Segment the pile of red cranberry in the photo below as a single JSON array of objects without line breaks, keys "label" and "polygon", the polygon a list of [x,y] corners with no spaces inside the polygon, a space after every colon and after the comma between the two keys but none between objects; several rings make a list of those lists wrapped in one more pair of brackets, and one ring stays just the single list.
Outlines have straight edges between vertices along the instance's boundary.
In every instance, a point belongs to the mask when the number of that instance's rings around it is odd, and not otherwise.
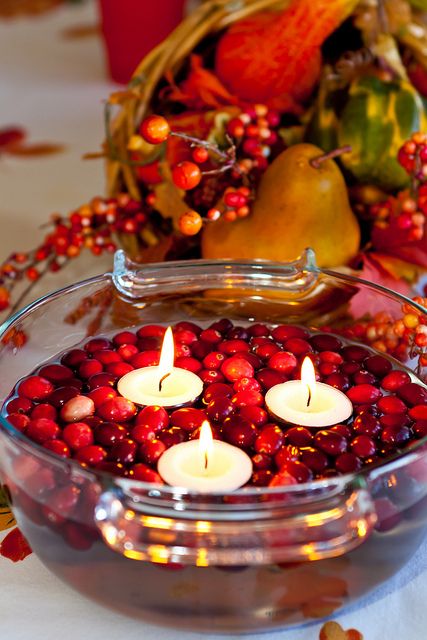
[{"label": "pile of red cranberry", "polygon": [[[111,338],[97,337],[61,355],[60,362],[44,364],[35,373],[20,381],[3,409],[9,422],[32,440],[60,456],[73,458],[83,465],[148,482],[163,482],[157,472],[157,461],[167,448],[189,439],[197,438],[202,421],[209,419],[215,437],[242,448],[251,456],[254,470],[250,484],[257,486],[288,484],[355,471],[388,457],[427,435],[427,388],[412,381],[408,373],[385,357],[358,345],[345,343],[334,335],[309,331],[298,326],[254,324],[246,327],[234,326],[230,320],[222,319],[204,329],[190,322],[179,322],[173,327],[176,357],[175,366],[190,369],[204,381],[204,395],[190,407],[171,409],[153,406],[141,408],[119,395],[116,389],[119,378],[135,368],[157,365],[165,327],[147,324],[135,332],[123,331]],[[264,394],[271,386],[299,377],[302,359],[307,355],[314,361],[318,379],[345,392],[353,403],[354,413],[346,424],[333,425],[326,429],[311,429],[295,425],[279,423],[270,416],[264,402]]]}]

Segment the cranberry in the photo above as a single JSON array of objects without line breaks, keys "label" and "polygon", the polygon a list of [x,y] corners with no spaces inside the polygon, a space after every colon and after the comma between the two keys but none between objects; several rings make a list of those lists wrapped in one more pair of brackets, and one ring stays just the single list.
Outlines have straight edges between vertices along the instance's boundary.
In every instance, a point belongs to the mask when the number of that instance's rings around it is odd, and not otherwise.
[{"label": "cranberry", "polygon": [[326,455],[322,452],[312,447],[306,447],[301,450],[300,461],[306,465],[312,471],[317,474],[318,474],[325,470],[328,466],[328,459]]},{"label": "cranberry", "polygon": [[284,435],[280,427],[274,424],[267,424],[262,430],[255,440],[254,447],[257,453],[272,455],[276,454],[282,446],[284,442]]},{"label": "cranberry", "polygon": [[205,385],[215,384],[216,383],[223,382],[225,379],[224,375],[220,371],[212,370],[201,370],[198,374],[201,379]]},{"label": "cranberry", "polygon": [[[427,420],[427,404],[423,405],[416,405],[412,407],[409,411],[409,416],[414,420]],[[9,404],[8,407],[9,409]]]},{"label": "cranberry", "polygon": [[93,444],[93,433],[91,428],[84,422],[77,422],[68,425],[64,428],[62,436],[65,441],[73,450],[77,450],[83,447]]},{"label": "cranberry", "polygon": [[381,430],[381,426],[379,420],[374,416],[368,413],[363,413],[355,418],[353,424],[353,428],[355,432],[359,435],[366,435],[372,437],[378,436]]},{"label": "cranberry", "polygon": [[69,367],[59,364],[50,364],[42,367],[39,371],[39,375],[46,379],[55,384],[60,384],[64,382],[64,381],[73,377],[73,371]]},{"label": "cranberry", "polygon": [[122,362],[116,362],[105,365],[106,372],[110,373],[118,377],[122,377],[134,369],[134,368],[130,363]]},{"label": "cranberry", "polygon": [[78,369],[78,373],[80,377],[86,380],[90,378],[90,377],[103,371],[103,365],[97,360],[92,359],[88,359],[81,362]]},{"label": "cranberry", "polygon": [[235,355],[225,360],[221,367],[221,371],[224,375],[226,379],[233,382],[239,380],[240,378],[247,377],[251,378],[254,374],[254,369],[252,365],[239,355]]},{"label": "cranberry", "polygon": [[264,396],[258,391],[247,389],[237,392],[232,398],[232,402],[236,407],[255,406],[262,406],[264,403]]},{"label": "cranberry", "polygon": [[131,464],[134,462],[138,446],[136,442],[128,438],[126,438],[115,443],[112,447],[108,456],[109,460],[126,465]]},{"label": "cranberry", "polygon": [[360,458],[364,459],[374,455],[376,452],[376,446],[374,440],[367,435],[363,434],[356,436],[351,443],[351,449],[354,454]]},{"label": "cranberry", "polygon": [[235,326],[229,330],[226,335],[228,341],[229,340],[239,340],[248,341],[249,339],[249,334],[248,330],[244,327],[239,326]]},{"label": "cranberry", "polygon": [[353,453],[349,452],[345,452],[338,456],[335,461],[335,467],[338,472],[343,474],[350,473],[360,470],[362,466],[361,460]]},{"label": "cranberry", "polygon": [[341,373],[333,373],[325,379],[325,383],[331,386],[344,392],[348,390],[350,386],[349,378]]},{"label": "cranberry", "polygon": [[280,448],[274,457],[275,463],[280,470],[284,465],[290,461],[298,461],[300,454],[299,450],[296,446],[292,445],[285,445]]},{"label": "cranberry", "polygon": [[93,390],[100,387],[109,386],[114,387],[118,378],[117,376],[107,372],[102,372],[104,373],[99,373],[92,376],[88,379],[87,383],[90,390]]},{"label": "cranberry", "polygon": [[280,351],[271,357],[268,362],[268,367],[274,370],[280,371],[285,374],[290,374],[295,371],[298,363],[296,358],[294,354],[287,351]]},{"label": "cranberry", "polygon": [[382,378],[389,374],[392,368],[392,364],[388,359],[383,356],[379,355],[372,355],[364,360],[364,365],[365,369],[373,374],[377,377]]},{"label": "cranberry", "polygon": [[82,361],[87,359],[87,354],[84,350],[80,349],[73,349],[66,353],[65,353],[61,359],[61,363],[69,367],[73,368],[77,368]]},{"label": "cranberry", "polygon": [[136,345],[138,351],[160,351],[162,343],[162,340],[159,338],[151,337],[139,338]]},{"label": "cranberry", "polygon": [[200,339],[205,342],[211,344],[218,344],[222,339],[222,333],[217,330],[211,328],[209,329],[203,330],[200,335]]},{"label": "cranberry", "polygon": [[62,440],[58,439],[51,439],[53,440],[48,440],[43,443],[43,447],[49,450],[62,457],[66,458],[70,457],[70,449],[66,443]]},{"label": "cranberry", "polygon": [[353,409],[353,410],[354,415],[371,414],[369,415],[377,416],[381,414],[381,413],[377,407],[377,406],[370,404],[359,404],[361,405],[356,405]]},{"label": "cranberry", "polygon": [[129,345],[135,345],[137,340],[137,336],[133,333],[129,331],[123,331],[113,336],[113,342],[116,346]]},{"label": "cranberry", "polygon": [[377,378],[373,374],[368,371],[360,370],[362,371],[358,371],[352,376],[354,384],[358,385],[365,384],[375,385],[377,381]]},{"label": "cranberry", "polygon": [[174,340],[175,344],[181,343],[183,344],[190,345],[198,340],[198,335],[194,332],[188,329],[180,329],[175,327],[174,332]]},{"label": "cranberry", "polygon": [[21,381],[18,387],[18,394],[31,400],[42,400],[47,398],[54,390],[53,384],[49,380],[37,375],[30,376]]},{"label": "cranberry", "polygon": [[397,370],[391,372],[384,377],[381,382],[381,387],[388,391],[394,392],[398,390],[402,386],[406,384],[412,382],[408,372]]},{"label": "cranberry", "polygon": [[80,489],[73,485],[68,485],[54,490],[49,497],[49,506],[45,505],[42,509],[45,516],[50,523],[56,525],[62,525],[73,512],[78,502],[80,493]]},{"label": "cranberry", "polygon": [[254,378],[242,378],[233,384],[233,388],[235,392],[246,391],[246,390],[251,391],[260,391],[261,387],[260,383]]},{"label": "cranberry", "polygon": [[270,487],[287,486],[291,486],[297,484],[297,480],[284,468],[279,470],[279,472],[275,474],[269,484]]},{"label": "cranberry", "polygon": [[273,329],[271,333],[273,337],[277,342],[282,343],[286,342],[288,339],[295,338],[304,339],[308,337],[308,332],[303,328],[291,325],[280,325]]},{"label": "cranberry", "polygon": [[191,350],[192,356],[199,360],[203,360],[211,351],[211,345],[207,342],[200,340],[191,345]]},{"label": "cranberry", "polygon": [[427,434],[427,420],[423,419],[424,420],[417,420],[413,425],[412,429],[414,433],[417,438],[424,438]]},{"label": "cranberry", "polygon": [[99,417],[95,415],[93,415],[85,418],[84,422],[93,430],[97,428],[99,426],[105,422]]},{"label": "cranberry", "polygon": [[191,407],[176,409],[171,415],[170,418],[172,425],[179,427],[187,431],[193,431],[201,426],[203,422],[207,419],[207,415],[203,410]]},{"label": "cranberry", "polygon": [[33,407],[33,403],[27,398],[23,397],[16,397],[8,402],[6,407],[9,414],[16,413],[22,413],[27,414],[31,411]]},{"label": "cranberry", "polygon": [[52,420],[56,420],[57,416],[57,411],[51,404],[45,403],[41,403],[43,404],[36,405],[31,412],[31,419],[46,418]]},{"label": "cranberry", "polygon": [[199,360],[190,356],[176,358],[175,363],[175,367],[185,369],[197,374],[202,368],[202,365]]},{"label": "cranberry", "polygon": [[419,384],[414,383],[410,382],[399,387],[397,391],[397,395],[408,405],[412,407],[413,406],[421,404],[427,404],[427,390]]},{"label": "cranberry", "polygon": [[268,422],[268,414],[266,410],[258,406],[245,406],[241,407],[239,412],[240,416],[254,423],[256,427],[260,427]]},{"label": "cranberry", "polygon": [[119,354],[121,359],[126,362],[129,362],[139,351],[137,346],[133,344],[123,344],[117,349],[117,353]]},{"label": "cranberry", "polygon": [[256,352],[257,347],[260,346],[264,345],[275,344],[272,338],[270,337],[261,336],[259,337],[254,337],[250,339],[251,348]]},{"label": "cranberry", "polygon": [[96,427],[94,432],[94,436],[96,443],[100,445],[109,447],[113,445],[117,442],[122,440],[127,437],[127,432],[126,428],[121,425],[111,422],[105,422]]},{"label": "cranberry", "polygon": [[176,322],[175,329],[176,331],[181,330],[185,330],[193,332],[197,336],[199,336],[202,330],[200,326],[192,322],[188,321],[181,321],[177,323]]},{"label": "cranberry", "polygon": [[80,395],[79,390],[73,387],[60,387],[53,391],[50,395],[48,399],[50,404],[54,407],[58,409],[62,407],[72,398]]},{"label": "cranberry", "polygon": [[214,329],[220,332],[225,334],[233,328],[233,323],[227,318],[223,318],[219,320],[218,320],[211,324],[209,328]]},{"label": "cranberry", "polygon": [[236,405],[227,397],[223,396],[220,396],[213,399],[207,406],[206,411],[207,417],[211,420],[215,422],[222,422],[225,418],[233,413],[236,409]]},{"label": "cranberry", "polygon": [[157,431],[153,427],[148,424],[138,424],[131,430],[130,434],[131,438],[140,444],[148,440],[155,439],[157,435]]},{"label": "cranberry", "polygon": [[224,439],[231,444],[246,448],[252,446],[257,436],[257,430],[254,424],[241,416],[233,415],[225,418],[223,425],[223,431]]},{"label": "cranberry", "polygon": [[242,352],[238,354],[240,356],[250,364],[254,369],[255,370],[259,369],[262,365],[262,361],[261,360],[257,355],[253,353],[246,352],[244,353]]},{"label": "cranberry", "polygon": [[28,426],[30,422],[30,417],[22,413],[12,413],[7,416],[8,422],[19,431],[23,432]]},{"label": "cranberry", "polygon": [[26,429],[26,435],[36,442],[41,443],[45,442],[47,440],[56,439],[60,433],[60,428],[56,422],[47,418],[40,418],[30,421]]},{"label": "cranberry", "polygon": [[343,363],[343,359],[341,355],[338,353],[334,351],[324,350],[319,354],[319,358],[320,362],[325,363],[327,363],[339,365]]},{"label": "cranberry", "polygon": [[399,398],[395,396],[385,396],[378,401],[378,407],[383,413],[388,414],[396,414],[405,413],[407,410],[405,403]]},{"label": "cranberry", "polygon": [[203,360],[203,366],[207,369],[216,370],[220,369],[221,365],[225,361],[226,357],[223,353],[215,351],[211,351]]},{"label": "cranberry", "polygon": [[285,433],[286,443],[300,447],[308,446],[311,445],[313,438],[312,434],[307,428],[303,427],[290,427]]},{"label": "cranberry", "polygon": [[76,458],[79,462],[94,466],[100,463],[106,458],[107,454],[106,450],[100,446],[96,445],[89,445],[79,449],[76,454]]},{"label": "cranberry", "polygon": [[84,346],[84,348],[88,353],[92,354],[100,350],[105,350],[110,349],[112,345],[110,341],[106,338],[93,338],[87,342]]},{"label": "cranberry", "polygon": [[106,402],[97,408],[98,415],[105,420],[116,422],[125,422],[133,418],[136,412],[136,408],[133,402],[123,397],[119,396],[106,401]]},{"label": "cranberry", "polygon": [[251,484],[254,486],[269,486],[274,477],[273,472],[269,469],[258,469],[253,472],[251,479]]},{"label": "cranberry", "polygon": [[137,330],[137,336],[140,338],[150,337],[163,338],[166,330],[165,326],[157,325],[146,325]]},{"label": "cranberry", "polygon": [[347,450],[347,441],[345,437],[336,432],[329,430],[322,430],[317,432],[314,438],[315,447],[316,446],[325,453],[332,456],[337,456],[343,453]]},{"label": "cranberry", "polygon": [[[187,439],[187,432],[180,427],[174,426],[161,431],[157,436],[166,446],[168,448],[181,443]],[[193,436],[197,430],[191,432],[190,436]]]},{"label": "cranberry", "polygon": [[135,369],[139,368],[143,368],[149,366],[157,366],[159,363],[160,355],[160,351],[156,350],[149,350],[137,354],[130,359],[130,363]]},{"label": "cranberry", "polygon": [[308,341],[300,338],[291,338],[284,343],[284,349],[298,356],[304,355],[312,351],[312,347]]},{"label": "cranberry", "polygon": [[405,443],[411,439],[411,431],[408,426],[402,425],[398,425],[394,426],[388,426],[384,428],[381,434],[381,438],[382,442],[399,446]]},{"label": "cranberry", "polygon": [[233,394],[233,388],[227,384],[221,382],[217,382],[219,383],[214,383],[209,386],[204,392],[203,399],[206,404],[208,404],[215,398],[221,396],[231,397]]},{"label": "cranberry", "polygon": [[129,477],[133,478],[137,480],[150,483],[154,483],[163,484],[162,479],[158,473],[146,465],[142,463],[138,463],[133,465],[129,471]]},{"label": "cranberry", "polygon": [[280,470],[280,473],[286,472],[295,479],[298,483],[302,483],[309,482],[313,477],[312,471],[310,469],[307,465],[299,461],[290,461],[283,465]]},{"label": "cranberry", "polygon": [[397,427],[406,426],[410,423],[409,417],[405,414],[387,414],[380,417],[379,420],[382,428],[391,427]]},{"label": "cranberry", "polygon": [[375,507],[377,514],[377,522],[374,528],[383,532],[388,531],[396,527],[399,523],[401,519],[400,513],[397,507],[392,503],[390,499],[386,497],[375,499]]},{"label": "cranberry", "polygon": [[256,375],[257,380],[265,391],[276,385],[287,381],[287,376],[281,372],[270,368],[266,368],[258,371]]},{"label": "cranberry", "polygon": [[[267,343],[260,345],[255,346],[253,350],[259,359],[264,360],[270,361],[277,353],[278,356],[281,352],[279,347],[272,341],[268,341]],[[272,366],[270,362],[269,361],[269,366]],[[271,367],[274,368],[279,368],[277,367]]]},{"label": "cranberry", "polygon": [[95,410],[95,405],[93,400],[89,397],[82,395],[77,395],[66,402],[62,408],[60,413],[61,419],[67,422],[80,422],[89,416],[94,414]]},{"label": "cranberry", "polygon": [[270,469],[272,466],[272,459],[269,455],[262,453],[258,453],[254,455],[253,455],[251,459],[253,464],[254,469]]},{"label": "cranberry", "polygon": [[325,351],[336,352],[341,348],[342,344],[340,340],[332,335],[328,334],[318,334],[311,337],[309,341],[315,351],[321,352]]},{"label": "cranberry", "polygon": [[108,400],[113,398],[117,396],[117,391],[108,385],[104,387],[99,387],[93,390],[89,393],[87,397],[93,401],[95,407],[99,407],[102,404]]},{"label": "cranberry", "polygon": [[138,459],[148,464],[155,464],[164,452],[168,447],[162,440],[158,439],[152,439],[144,442],[139,446],[138,451]]},{"label": "cranberry", "polygon": [[347,439],[351,438],[352,434],[351,430],[348,426],[341,424],[331,426],[329,430],[338,433]]},{"label": "cranberry", "polygon": [[104,471],[113,474],[117,476],[122,476],[126,475],[126,469],[123,464],[112,461],[107,460],[103,460],[102,462],[96,465],[97,470]]},{"label": "cranberry", "polygon": [[168,427],[169,423],[169,416],[165,408],[161,406],[152,405],[144,407],[139,413],[134,424],[139,425],[148,425],[156,432]]},{"label": "cranberry", "polygon": [[248,335],[252,337],[268,336],[270,335],[270,331],[268,327],[264,324],[259,323],[255,323],[246,328],[247,329]]},{"label": "cranberry", "polygon": [[373,403],[377,402],[382,395],[382,392],[376,387],[370,384],[362,384],[351,387],[347,392],[347,395],[351,402],[355,404],[366,404]]},{"label": "cranberry", "polygon": [[346,361],[350,361],[361,362],[372,354],[365,348],[360,346],[354,345],[350,345],[342,348],[341,350],[341,354]]},{"label": "cranberry", "polygon": [[357,362],[349,361],[348,362],[344,362],[341,366],[341,373],[349,376],[353,376],[357,373],[361,371],[361,367]]},{"label": "cranberry", "polygon": [[318,371],[321,376],[326,377],[338,372],[339,366],[336,364],[328,362],[321,362],[318,367]]}]

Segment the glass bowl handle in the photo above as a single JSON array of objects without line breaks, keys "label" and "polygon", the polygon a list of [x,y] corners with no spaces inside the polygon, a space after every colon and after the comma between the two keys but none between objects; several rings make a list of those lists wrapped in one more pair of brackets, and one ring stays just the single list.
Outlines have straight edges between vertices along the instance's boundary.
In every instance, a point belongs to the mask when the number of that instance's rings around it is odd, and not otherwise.
[{"label": "glass bowl handle", "polygon": [[126,496],[119,488],[108,489],[101,495],[95,510],[95,521],[106,544],[115,551],[132,559],[164,564],[171,563],[189,564],[195,566],[225,565],[233,566],[314,560],[341,555],[359,546],[371,533],[376,521],[375,509],[369,491],[356,478],[339,485],[339,478],[334,490],[328,491],[326,496],[312,498],[305,488],[305,503],[301,499],[301,492],[297,489],[298,496],[272,493],[270,498],[253,505],[238,502],[234,505],[213,503],[190,505],[170,500],[167,507],[150,504],[150,500],[134,497],[135,509],[129,507],[129,492]]}]

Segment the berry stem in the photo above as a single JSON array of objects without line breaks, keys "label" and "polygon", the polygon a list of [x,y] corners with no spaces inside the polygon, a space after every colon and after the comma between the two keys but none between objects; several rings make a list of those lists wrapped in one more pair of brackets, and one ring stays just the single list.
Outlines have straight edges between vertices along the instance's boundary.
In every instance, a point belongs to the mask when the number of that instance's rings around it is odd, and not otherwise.
[{"label": "berry stem", "polygon": [[310,165],[314,168],[318,169],[324,161],[338,157],[345,153],[351,152],[352,149],[350,145],[348,145],[338,148],[310,160]]},{"label": "berry stem", "polygon": [[[215,145],[209,142],[189,135],[184,133],[170,131],[172,132],[168,135],[180,138],[190,143],[192,147],[196,146],[205,148],[215,154],[219,157],[225,161],[229,161],[231,157],[235,158],[235,148],[233,143],[227,151],[222,151]],[[233,154],[231,155],[231,150],[233,150]]]}]

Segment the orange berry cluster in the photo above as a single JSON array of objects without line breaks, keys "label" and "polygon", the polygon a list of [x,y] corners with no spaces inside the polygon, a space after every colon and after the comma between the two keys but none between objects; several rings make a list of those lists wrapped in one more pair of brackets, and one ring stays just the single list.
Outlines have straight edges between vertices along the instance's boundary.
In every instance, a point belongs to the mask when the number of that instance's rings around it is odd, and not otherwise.
[{"label": "orange berry cluster", "polygon": [[178,132],[172,132],[166,118],[154,114],[145,118],[140,127],[140,133],[143,139],[151,144],[159,144],[167,141],[170,136],[180,137],[187,141],[191,148],[191,160],[183,160],[172,167],[172,179],[175,185],[186,192],[186,201],[190,206],[189,210],[181,216],[179,223],[180,231],[185,235],[190,236],[198,233],[205,222],[214,222],[221,217],[230,222],[248,216],[257,183],[268,165],[272,155],[282,146],[277,131],[280,124],[279,114],[263,105],[256,105],[252,108],[247,108],[239,115],[230,119],[225,126],[224,134],[228,142],[228,148],[222,149],[211,142],[191,137]]},{"label": "orange berry cluster", "polygon": [[7,309],[11,303],[11,294],[17,284],[24,281],[35,282],[46,272],[56,272],[63,268],[68,261],[79,256],[83,249],[88,249],[95,255],[100,255],[105,252],[114,252],[116,248],[115,235],[119,233],[128,234],[136,234],[146,225],[148,217],[146,212],[142,210],[142,204],[132,199],[125,193],[114,199],[93,198],[91,202],[70,213],[68,217],[63,217],[57,214],[52,215],[49,225],[49,231],[37,248],[28,252],[16,252],[0,265],[0,311]]},{"label": "orange berry cluster", "polygon": [[[386,353],[395,357],[401,361],[405,361],[409,358],[418,358],[418,364],[420,368],[427,366],[427,316],[423,311],[419,310],[408,304],[402,304],[402,317],[398,319],[393,318],[390,313],[383,311],[378,313],[370,320],[357,322],[345,331],[346,336],[369,344],[378,351]],[[412,300],[422,307],[427,308],[427,297],[416,296]]]}]

